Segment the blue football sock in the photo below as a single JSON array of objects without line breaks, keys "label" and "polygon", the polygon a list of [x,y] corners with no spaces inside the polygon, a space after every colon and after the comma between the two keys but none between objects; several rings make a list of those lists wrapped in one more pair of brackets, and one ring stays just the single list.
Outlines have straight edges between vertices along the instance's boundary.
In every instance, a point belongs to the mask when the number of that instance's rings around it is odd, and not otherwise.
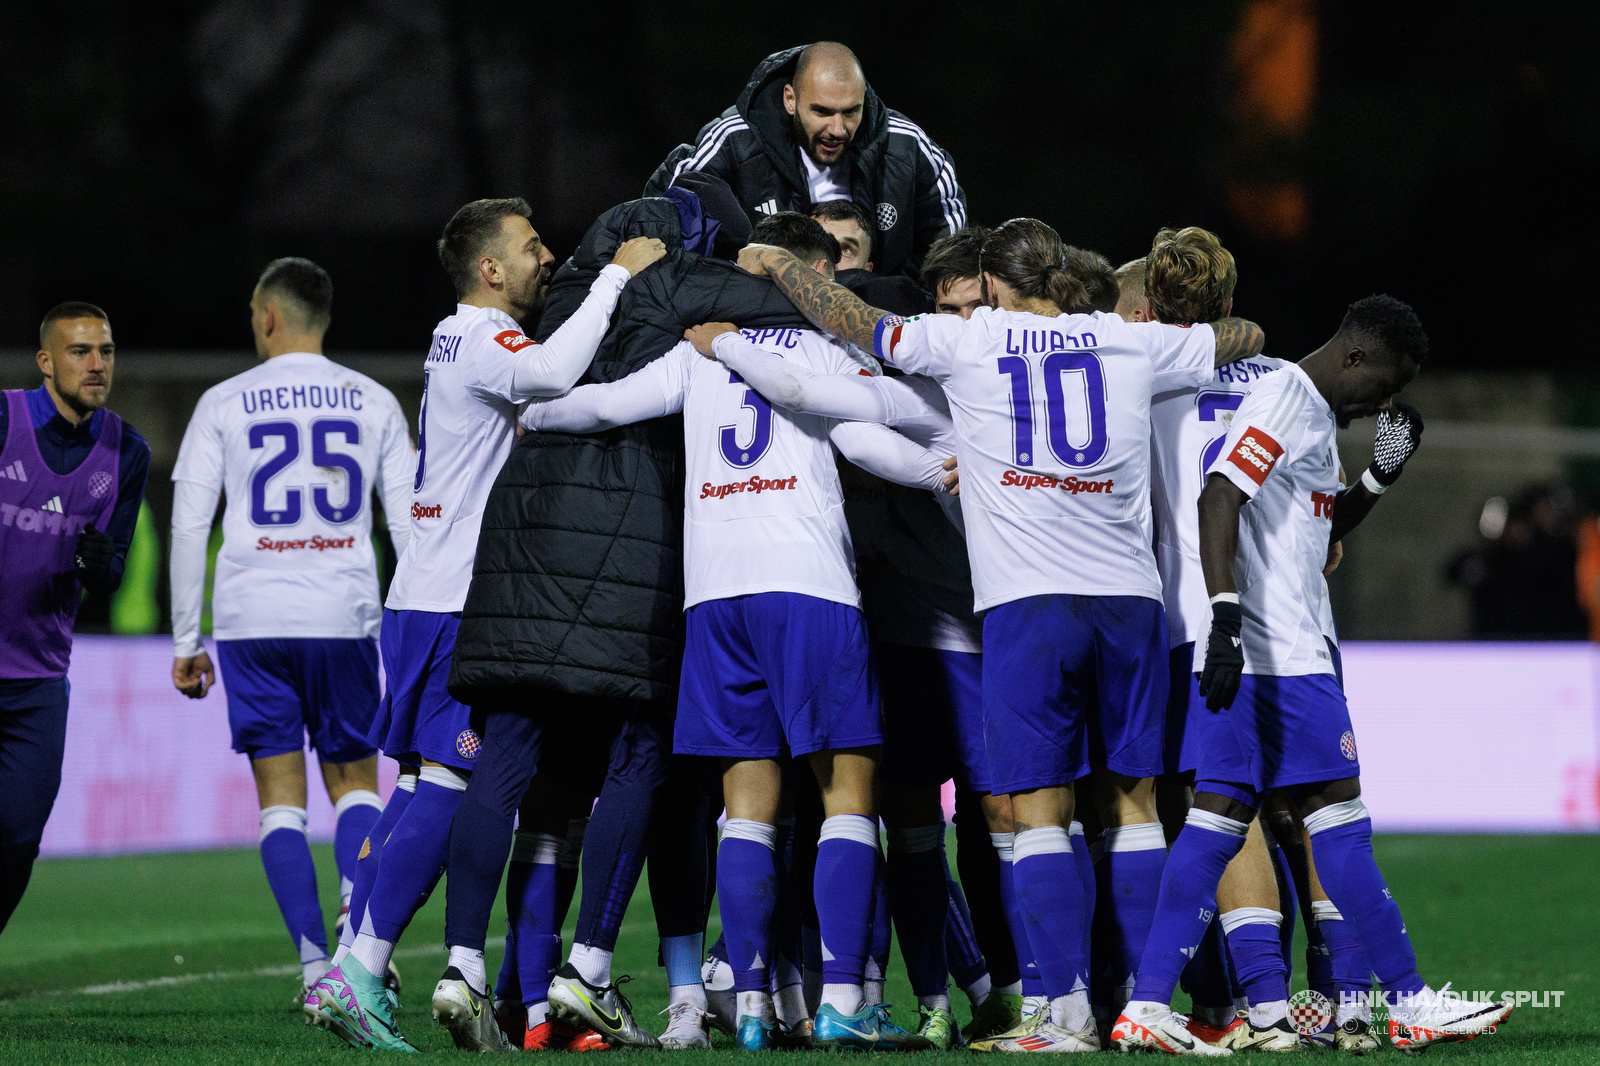
[{"label": "blue football sock", "polygon": [[1385,992],[1412,995],[1426,987],[1418,972],[1415,955],[1397,903],[1393,900],[1374,858],[1371,845],[1371,821],[1360,799],[1327,805],[1304,818],[1310,835],[1319,879],[1335,907],[1354,929],[1367,961]]},{"label": "blue football sock", "polygon": [[1085,892],[1066,827],[1051,826],[1017,832],[1014,844],[1014,878],[1019,910],[1026,925],[1027,937],[1043,982],[1043,994],[1053,999],[1087,987]]},{"label": "blue football sock", "polygon": [[353,942],[366,910],[372,886],[377,874],[384,845],[414,795],[417,782],[416,774],[402,772],[389,799],[358,850],[346,927],[340,942],[343,947]]},{"label": "blue football sock", "polygon": [[1354,1003],[1354,997],[1371,991],[1372,976],[1363,952],[1352,927],[1329,901],[1319,901],[1314,905],[1317,909],[1317,921],[1327,948],[1331,974],[1332,992],[1329,997],[1336,1003]]},{"label": "blue football sock", "polygon": [[950,898],[944,863],[944,825],[940,824],[888,831],[886,882],[889,908],[913,993],[920,997],[947,992],[949,979],[945,946]]},{"label": "blue football sock", "polygon": [[1164,831],[1159,821],[1107,828],[1102,835],[1105,897],[1099,912],[1106,914],[1110,931],[1106,969],[1115,1003],[1125,999],[1145,948],[1154,917],[1167,855]]},{"label": "blue football sock", "polygon": [[870,961],[865,974],[865,979],[882,981],[886,980],[893,937],[890,909],[890,900],[887,881],[887,869],[884,857],[880,850],[875,861],[872,902],[872,934],[868,957]]},{"label": "blue football sock", "polygon": [[750,820],[729,818],[725,824],[717,861],[717,889],[729,966],[734,972],[736,992],[769,992],[770,970],[773,954],[771,932],[778,891],[778,874],[774,850],[776,826]]},{"label": "blue football sock", "polygon": [[1212,921],[1208,926],[1198,949],[1183,969],[1181,977],[1182,988],[1197,1008],[1205,1008],[1214,1012],[1226,1012],[1230,1018],[1235,1000],[1234,989],[1235,980],[1232,973],[1225,937],[1220,922]]},{"label": "blue football sock", "polygon": [[861,986],[865,977],[867,960],[874,948],[874,885],[879,858],[877,821],[863,815],[838,815],[824,819],[817,852],[814,894],[818,911],[825,998],[828,986]]},{"label": "blue football sock", "polygon": [[778,874],[778,893],[772,924],[772,940],[775,956],[771,973],[774,991],[788,973],[781,973],[783,959],[798,970],[802,959],[800,903],[793,877],[793,822],[778,824],[774,846],[774,861]]},{"label": "blue football sock", "polygon": [[[508,923],[502,965],[498,974],[493,992],[493,998],[498,1003],[521,1002],[521,993],[520,978],[517,967],[515,929]],[[510,875],[508,871],[508,896]]]},{"label": "blue football sock", "polygon": [[1227,943],[1239,984],[1247,1001],[1253,1006],[1287,999],[1287,969],[1281,948],[1279,929],[1281,913],[1264,908],[1242,907],[1220,914],[1218,919],[1226,935]]},{"label": "blue football sock", "polygon": [[558,864],[563,841],[551,835],[519,829],[515,835],[506,877],[506,906],[513,935],[508,940],[508,957],[514,955],[514,966],[517,976],[516,1001],[528,1006],[547,1000],[550,981],[559,965],[561,952],[560,919],[556,913]]},{"label": "blue football sock", "polygon": [[364,789],[355,789],[344,794],[334,806],[335,820],[334,856],[340,879],[341,904],[346,907],[350,905],[361,848],[381,815],[384,805],[377,793]]},{"label": "blue football sock", "polygon": [[370,932],[377,940],[396,943],[415,914],[426,901],[442,872],[448,851],[451,824],[466,783],[463,777],[444,767],[424,767],[415,793],[396,823],[384,848],[385,857],[370,891],[362,932]]},{"label": "blue football sock", "polygon": [[1015,880],[1014,842],[1015,833],[990,834],[1000,862],[1000,897],[1018,961],[1023,994],[1027,996],[1043,996],[1044,984],[1036,962],[1033,949],[1029,939],[1027,925],[1017,896]]},{"label": "blue football sock", "polygon": [[944,941],[947,964],[954,982],[963,989],[970,989],[988,976],[988,967],[979,945],[965,893],[952,875],[945,850],[941,846],[939,853],[942,863],[946,889],[947,907],[944,930]]},{"label": "blue football sock", "polygon": [[274,805],[260,811],[260,852],[267,879],[302,964],[309,965],[328,956],[326,931],[318,894],[315,868],[306,838],[306,810],[287,805]]},{"label": "blue football sock", "polygon": [[1200,945],[1216,909],[1216,890],[1226,866],[1243,846],[1248,824],[1192,807],[1165,864],[1155,916],[1138,971],[1132,999],[1167,1004],[1186,964]]},{"label": "blue football sock", "polygon": [[703,955],[704,933],[696,933],[662,938],[660,944],[661,956],[666,970],[669,986],[696,985],[700,983]]}]

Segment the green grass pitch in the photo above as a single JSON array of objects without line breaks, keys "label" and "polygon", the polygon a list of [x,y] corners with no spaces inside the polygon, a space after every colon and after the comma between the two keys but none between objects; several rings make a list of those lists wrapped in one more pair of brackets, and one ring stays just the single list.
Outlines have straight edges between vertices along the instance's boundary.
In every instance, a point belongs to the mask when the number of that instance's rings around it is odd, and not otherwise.
[{"label": "green grass pitch", "polygon": [[[359,1055],[324,1032],[304,1026],[289,1000],[298,982],[289,969],[295,959],[253,850],[40,862],[25,901],[0,939],[0,1064],[137,1063],[344,1063]],[[1377,840],[1378,858],[1404,911],[1427,978],[1471,989],[1562,989],[1561,1008],[1522,1008],[1500,1032],[1471,1043],[1429,1049],[1429,1062],[1600,1064],[1600,916],[1595,879],[1600,870],[1600,837],[1386,836]],[[443,889],[409,930],[399,958],[405,979],[401,1028],[425,1053],[459,1054],[428,1016],[427,999],[442,967]],[[655,962],[656,938],[643,883],[624,924],[616,972],[633,974],[636,1015],[648,1026],[665,1003],[667,981]],[[615,1052],[635,1059],[730,1060],[739,1053],[721,1036],[713,1052]],[[889,997],[902,1024],[915,1015],[901,963],[895,959]],[[330,848],[316,848],[326,901],[336,898]],[[491,944],[490,973],[498,966],[500,950]],[[1302,1051],[1299,1059],[1335,1053]],[[969,1055],[955,1051],[924,1060]]]}]

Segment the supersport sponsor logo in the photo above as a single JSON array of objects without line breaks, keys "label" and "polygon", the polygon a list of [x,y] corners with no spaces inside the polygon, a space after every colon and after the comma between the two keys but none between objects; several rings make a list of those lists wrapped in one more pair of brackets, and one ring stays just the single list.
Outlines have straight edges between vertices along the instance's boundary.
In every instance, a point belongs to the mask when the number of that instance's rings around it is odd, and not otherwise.
[{"label": "supersport sponsor logo", "polygon": [[1228,458],[1239,469],[1252,479],[1258,486],[1262,484],[1277,460],[1283,453],[1283,447],[1269,435],[1254,426],[1249,426]]},{"label": "supersport sponsor logo", "polygon": [[414,520],[442,517],[442,505],[433,505],[425,506],[414,502],[411,509],[411,515]]},{"label": "supersport sponsor logo", "polygon": [[256,550],[277,552],[305,550],[323,551],[333,549],[353,549],[356,540],[354,536],[343,538],[325,538],[318,535],[309,538],[290,540],[275,540],[269,537],[263,536],[258,539]]},{"label": "supersport sponsor logo", "polygon": [[708,482],[703,484],[699,499],[721,499],[730,495],[744,492],[785,491],[796,489],[798,479],[796,475],[788,478],[770,479],[754,476],[743,481],[714,485]]},{"label": "supersport sponsor logo", "polygon": [[537,343],[518,330],[505,330],[495,335],[494,340],[511,352],[518,352],[521,348]]},{"label": "supersport sponsor logo", "polygon": [[1008,469],[1002,475],[999,483],[1003,486],[1013,486],[1028,490],[1035,488],[1055,489],[1075,495],[1081,493],[1112,493],[1114,484],[1113,479],[1098,481],[1082,479],[1072,476],[1062,478],[1046,475],[1020,473],[1014,470]]}]

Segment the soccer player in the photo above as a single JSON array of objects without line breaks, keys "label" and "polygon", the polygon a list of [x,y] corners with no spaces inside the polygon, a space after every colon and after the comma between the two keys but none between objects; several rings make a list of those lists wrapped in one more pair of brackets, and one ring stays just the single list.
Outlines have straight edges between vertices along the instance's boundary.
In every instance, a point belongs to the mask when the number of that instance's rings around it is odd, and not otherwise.
[{"label": "soccer player", "polygon": [[214,586],[214,628],[235,750],[249,757],[259,796],[262,863],[303,968],[300,1001],[331,966],[312,857],[306,842],[306,737],[309,732],[336,815],[335,848],[344,911],[348,909],[358,852],[383,807],[377,792],[376,750],[366,737],[379,703],[377,638],[380,616],[370,497],[381,492],[397,556],[403,555],[410,534],[409,493],[416,462],[404,414],[389,389],[324,357],[322,340],[331,320],[333,285],[328,273],[305,258],[282,258],[265,267],[250,298],[251,324],[260,365],[210,388],[198,401],[174,465],[171,573],[175,687],[192,698],[203,698],[216,674],[199,634],[209,536],[221,493],[229,499]]},{"label": "soccer player", "polygon": [[[1390,1015],[1390,1041],[1406,1050],[1476,1036],[1507,1018],[1509,1004],[1462,1002],[1423,982],[1399,910],[1371,855],[1371,821],[1360,799],[1356,742],[1325,640],[1320,605],[1328,546],[1360,522],[1395,481],[1420,441],[1422,426],[1418,413],[1392,399],[1415,376],[1427,354],[1427,339],[1412,309],[1390,296],[1373,296],[1352,304],[1334,337],[1314,353],[1253,383],[1210,466],[1199,504],[1200,551],[1212,615],[1199,685],[1213,714],[1192,721],[1200,748],[1195,801],[1165,869],[1157,912],[1132,998],[1111,1033],[1118,1048],[1210,1055],[1227,1053],[1196,1041],[1173,1017],[1169,1004],[1173,986],[1215,910],[1218,878],[1239,848],[1267,789],[1286,788],[1309,833],[1322,884],[1345,921],[1350,922],[1383,991],[1397,998]],[[1375,457],[1358,485],[1339,494],[1335,429],[1377,414]]]},{"label": "soccer player", "polygon": [[0,930],[4,929],[24,892],[60,785],[70,687],[67,678],[74,622],[82,593],[109,594],[119,587],[150,465],[150,448],[133,427],[105,407],[112,384],[116,350],[107,313],[90,303],[70,302],[54,306],[41,321],[37,363],[45,381],[36,391],[6,390],[0,396],[0,570],[4,584],[4,617],[0,621],[0,809]]},{"label": "soccer player", "polygon": [[[590,432],[682,411],[685,419],[686,465],[685,567],[687,640],[673,750],[722,759],[727,820],[717,862],[718,895],[738,1000],[738,1040],[747,1049],[771,1048],[775,1021],[770,993],[771,925],[780,874],[774,851],[782,785],[781,756],[807,756],[821,790],[824,812],[814,883],[824,954],[824,987],[812,1042],[819,1047],[871,1047],[880,1041],[887,1011],[863,1001],[862,982],[871,941],[873,880],[878,841],[874,787],[882,730],[832,448],[890,480],[936,490],[946,477],[940,458],[881,426],[848,425],[776,412],[736,376],[698,354],[718,335],[741,336],[731,324],[709,324],[690,331],[690,341],[619,382],[585,386],[560,399],[530,405],[522,420],[529,429]],[[845,347],[808,330],[752,331],[748,342],[830,375],[856,374],[864,367]],[[785,211],[758,225],[751,239],[780,242],[819,277],[832,274],[838,244],[813,220]],[[563,971],[552,985],[551,998],[594,1025],[587,1013],[604,992]]]},{"label": "soccer player", "polygon": [[935,313],[955,314],[967,320],[984,302],[979,262],[982,244],[992,230],[985,226],[970,226],[940,238],[931,244],[921,267],[921,282],[933,295]]},{"label": "soccer player", "polygon": [[[631,275],[659,259],[666,251],[661,241],[645,237],[624,243],[594,283],[583,307],[543,345],[526,338],[519,324],[542,306],[554,260],[529,221],[530,208],[521,198],[469,202],[448,222],[438,243],[439,258],[458,295],[457,309],[437,326],[424,365],[425,387],[418,423],[418,452],[411,507],[412,537],[391,584],[380,633],[387,688],[370,736],[390,758],[421,765],[416,791],[393,826],[351,947],[313,990],[337,1034],[353,1044],[403,1051],[412,1049],[394,1027],[394,1001],[381,982],[396,942],[437,881],[447,854],[450,824],[480,747],[467,707],[447,695],[446,685],[459,612],[468,587],[485,497],[513,442],[516,405],[536,395],[556,395],[570,388],[591,362],[618,296]],[[504,1051],[509,1045],[495,1024],[481,952],[456,954],[434,993],[433,1007],[460,1047]]]},{"label": "soccer player", "polygon": [[838,271],[860,269],[872,272],[872,224],[864,209],[849,199],[835,199],[813,204],[808,216],[817,221],[838,241],[841,251],[836,267]]},{"label": "soccer player", "polygon": [[[993,791],[1010,796],[1017,832],[1012,846],[1017,932],[1029,941],[1049,1005],[1033,1013],[1024,1030],[995,1049],[1028,1053],[1098,1048],[1086,991],[1088,857],[1070,844],[1074,781],[1086,773],[1091,758],[1126,777],[1153,776],[1160,758],[1159,706],[1165,701],[1165,633],[1148,519],[1149,401],[1152,390],[1203,381],[1214,366],[1260,351],[1261,331],[1236,318],[1186,330],[1158,324],[1131,326],[1108,314],[1062,315],[1089,302],[1089,290],[1066,269],[1066,250],[1055,231],[1035,219],[1016,219],[996,229],[981,247],[981,274],[987,303],[967,321],[946,314],[899,320],[810,274],[780,249],[746,248],[740,264],[771,276],[803,315],[842,340],[873,348],[887,363],[940,382],[953,412],[962,477],[974,483],[962,496],[977,611],[984,611],[983,696]],[[893,421],[898,403],[892,392],[872,380],[811,375],[725,341],[716,355],[779,406],[873,421]]]}]

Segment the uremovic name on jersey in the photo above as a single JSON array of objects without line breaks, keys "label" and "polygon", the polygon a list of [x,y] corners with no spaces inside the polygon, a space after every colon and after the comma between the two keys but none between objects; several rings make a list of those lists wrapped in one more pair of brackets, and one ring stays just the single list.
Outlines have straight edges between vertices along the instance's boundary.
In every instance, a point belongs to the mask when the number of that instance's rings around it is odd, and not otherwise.
[{"label": "uremovic name on jersey", "polygon": [[1000,482],[1002,486],[1016,486],[1027,490],[1037,487],[1058,489],[1075,495],[1081,492],[1092,493],[1111,493],[1113,489],[1113,478],[1100,481],[1082,480],[1074,476],[1059,478],[1047,475],[1024,474],[1008,469],[1002,475]]},{"label": "uremovic name on jersey", "polygon": [[732,494],[743,492],[752,492],[759,493],[765,491],[792,490],[797,488],[798,476],[776,479],[767,479],[753,476],[745,481],[716,485],[704,482],[699,499],[715,498],[720,499]]},{"label": "uremovic name on jersey", "polygon": [[256,550],[281,552],[295,550],[311,550],[322,551],[332,549],[350,549],[355,547],[355,537],[339,538],[324,538],[318,535],[310,538],[291,540],[274,540],[265,536],[260,537],[257,542]]}]

